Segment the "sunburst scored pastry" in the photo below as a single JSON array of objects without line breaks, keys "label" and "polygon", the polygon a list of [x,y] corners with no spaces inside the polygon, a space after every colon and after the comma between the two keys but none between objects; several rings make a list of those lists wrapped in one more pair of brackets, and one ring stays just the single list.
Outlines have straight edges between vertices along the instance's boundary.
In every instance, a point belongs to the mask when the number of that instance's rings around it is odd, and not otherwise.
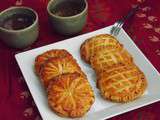
[{"label": "sunburst scored pastry", "polygon": [[57,76],[60,75],[67,73],[72,73],[76,72],[80,73],[85,76],[83,72],[82,73],[81,69],[77,63],[75,59],[69,57],[66,57],[62,58],[52,58],[45,64],[44,65],[42,69],[41,76],[42,83],[44,83],[44,84],[47,88],[50,79],[52,79],[52,78]]},{"label": "sunburst scored pastry", "polygon": [[122,46],[117,40],[117,39],[110,35],[106,34],[103,34],[95,36],[91,38],[90,38],[87,40],[81,45],[80,52],[82,58],[85,62],[90,63],[90,59],[94,54],[96,49],[99,49],[101,47],[107,47],[109,49],[114,49],[121,48]]},{"label": "sunburst scored pastry", "polygon": [[115,50],[110,50],[104,47],[105,48],[103,48],[100,50],[95,51],[95,55],[91,58],[91,65],[96,72],[98,72],[102,70],[108,69],[113,66],[115,65],[122,64],[132,64],[133,62],[132,56],[124,49],[119,50],[113,49]]},{"label": "sunburst scored pastry", "polygon": [[91,106],[94,102],[94,95],[93,91],[86,78],[81,75],[78,73],[70,73],[68,74],[60,75],[50,82],[48,88],[48,101],[50,106],[58,115],[62,116],[75,118],[76,117],[80,117],[84,115],[89,110]]},{"label": "sunburst scored pastry", "polygon": [[65,57],[72,57],[70,53],[67,51],[63,49],[55,49],[48,51],[43,53],[43,54],[37,56],[35,60],[35,69],[37,74],[40,75],[41,71],[41,69],[47,60],[54,57],[62,58]]},{"label": "sunburst scored pastry", "polygon": [[101,94],[105,99],[117,102],[128,102],[133,100],[141,96],[144,92],[147,86],[147,82],[145,77],[143,73],[139,70],[139,68],[134,65],[132,66],[124,66],[114,67],[111,69],[107,71],[107,70],[103,72],[100,73],[97,80],[97,84]]}]

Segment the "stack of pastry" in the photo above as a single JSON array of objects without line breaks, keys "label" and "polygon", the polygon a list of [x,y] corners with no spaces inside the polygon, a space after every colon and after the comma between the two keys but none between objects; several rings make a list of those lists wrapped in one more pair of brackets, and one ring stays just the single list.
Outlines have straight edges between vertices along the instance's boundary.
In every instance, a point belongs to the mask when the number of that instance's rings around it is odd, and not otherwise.
[{"label": "stack of pastry", "polygon": [[131,101],[141,96],[144,92],[146,88],[147,84],[146,78],[145,77],[142,71],[136,66],[132,57],[124,48],[122,44],[120,44],[116,38],[110,35],[106,34],[100,34],[102,35],[98,35],[86,40],[81,46],[80,51],[82,59],[86,62],[90,64],[95,71],[97,76],[97,88],[99,89],[102,96],[105,99],[117,102],[126,102]]},{"label": "stack of pastry", "polygon": [[36,57],[35,64],[35,69],[37,74],[40,78],[43,84],[47,91],[48,98],[48,102],[53,111],[55,111],[58,115],[68,117],[80,117],[84,115],[90,108],[94,101],[94,96],[93,91],[88,81],[86,76],[81,69],[74,58],[73,58],[71,54],[65,50],[61,49],[55,49],[46,52]]}]

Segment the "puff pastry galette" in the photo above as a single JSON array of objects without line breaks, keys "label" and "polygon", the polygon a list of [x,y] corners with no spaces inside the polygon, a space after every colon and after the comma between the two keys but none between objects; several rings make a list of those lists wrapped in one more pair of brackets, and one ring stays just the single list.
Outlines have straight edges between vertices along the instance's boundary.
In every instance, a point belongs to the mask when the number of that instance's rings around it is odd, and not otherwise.
[{"label": "puff pastry galette", "polygon": [[91,56],[92,57],[93,57],[95,53],[96,50],[101,48],[102,47],[106,47],[106,48],[111,50],[112,49],[118,49],[116,48],[120,49],[122,46],[113,36],[106,34],[100,34],[102,35],[98,35],[94,37],[88,39],[81,45],[80,52],[82,58],[85,62],[90,63]]},{"label": "puff pastry galette", "polygon": [[65,50],[60,50],[55,49],[55,50],[48,51],[38,56],[35,61],[35,67],[37,74],[42,82],[44,86],[45,90],[47,90],[48,100],[49,105],[52,109],[55,112],[59,115],[65,117],[69,117],[73,118],[80,117],[86,114],[87,112],[91,107],[94,102],[94,94],[92,89],[87,79],[87,77],[81,69],[77,62],[76,61],[72,56],[70,53]]},{"label": "puff pastry galette", "polygon": [[57,77],[52,80],[48,87],[48,101],[50,106],[58,115],[62,116],[75,118],[76,117],[80,117],[84,115],[91,107],[94,101],[94,96],[93,91],[89,83],[85,77],[78,73],[68,73],[70,74],[65,74]]},{"label": "puff pastry galette", "polygon": [[83,43],[82,44],[80,48],[80,53],[83,60],[91,65],[92,68],[94,69],[97,76],[97,88],[99,89],[101,96],[107,100],[108,100],[116,102],[128,102],[133,100],[141,96],[145,92],[147,85],[147,81],[142,71],[135,65],[134,60],[132,57],[118,41],[116,38],[110,35],[106,34],[102,34],[94,37],[92,37],[88,39]]},{"label": "puff pastry galette", "polygon": [[94,54],[94,58],[93,56],[91,60],[91,65],[96,72],[103,70],[108,69],[113,66],[115,65],[122,64],[120,65],[125,64],[131,64],[132,62],[132,58],[130,54],[125,50],[124,49],[120,50],[115,50],[117,49],[110,51],[112,50],[105,49],[101,49],[103,50],[96,51],[95,56]]},{"label": "puff pastry galette", "polygon": [[35,69],[37,74],[40,75],[41,71],[42,68],[46,61],[50,59],[51,58],[58,58],[56,57],[60,58],[67,57],[72,57],[70,53],[67,51],[63,49],[55,49],[48,51],[43,53],[43,54],[37,56],[35,60]]},{"label": "puff pastry galette", "polygon": [[41,79],[45,86],[47,87],[49,82],[49,80],[50,80],[54,77],[67,73],[72,73],[77,72],[83,74],[84,74],[81,70],[81,69],[77,63],[75,59],[69,57],[65,57],[63,58],[52,58],[43,66],[41,74]]},{"label": "puff pastry galette", "polygon": [[141,96],[144,92],[146,88],[147,84],[146,78],[145,78],[144,74],[140,71],[138,67],[134,66],[119,66],[115,67],[112,67],[114,68],[102,72],[98,75],[97,84],[97,86],[100,90],[101,95],[106,99],[109,100],[117,102],[126,102],[131,101]]}]

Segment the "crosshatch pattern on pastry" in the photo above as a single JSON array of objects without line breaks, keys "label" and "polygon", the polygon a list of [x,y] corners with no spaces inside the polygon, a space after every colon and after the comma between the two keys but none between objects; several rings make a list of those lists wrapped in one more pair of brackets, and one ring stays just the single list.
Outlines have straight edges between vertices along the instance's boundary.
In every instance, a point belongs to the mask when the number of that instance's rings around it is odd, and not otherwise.
[{"label": "crosshatch pattern on pastry", "polygon": [[105,49],[106,48],[96,51],[95,55],[91,58],[91,65],[97,72],[104,69],[109,69],[107,68],[114,66],[112,65],[121,64],[131,64],[133,63],[132,56],[125,50],[124,49],[120,50],[112,49],[113,50]]},{"label": "crosshatch pattern on pastry", "polygon": [[98,35],[94,37],[90,38],[87,40],[81,45],[80,52],[82,58],[85,62],[90,63],[90,60],[91,58],[94,54],[96,49],[98,49],[102,47],[108,47],[108,49],[114,48],[118,46],[120,47],[121,46],[119,42],[112,36],[107,34],[100,34],[102,35]]},{"label": "crosshatch pattern on pastry", "polygon": [[143,73],[137,67],[133,65],[134,66],[125,66],[117,68],[112,67],[114,68],[113,69],[108,71],[107,70],[103,72],[100,74],[98,79],[97,80],[97,85],[100,90],[101,95],[106,99],[113,101],[120,102],[126,102],[131,101],[137,98],[143,94],[147,86],[146,78],[145,77]]}]

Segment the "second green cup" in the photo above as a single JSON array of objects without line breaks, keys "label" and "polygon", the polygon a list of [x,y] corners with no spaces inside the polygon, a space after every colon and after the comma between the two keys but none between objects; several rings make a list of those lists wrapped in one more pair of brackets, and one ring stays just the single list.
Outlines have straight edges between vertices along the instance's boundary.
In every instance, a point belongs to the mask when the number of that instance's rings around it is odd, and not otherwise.
[{"label": "second green cup", "polygon": [[81,31],[85,25],[86,23],[87,15],[88,5],[86,0],[51,0],[48,4],[47,9],[50,23],[51,23],[53,29],[59,33],[65,35],[72,35],[77,33]]}]

